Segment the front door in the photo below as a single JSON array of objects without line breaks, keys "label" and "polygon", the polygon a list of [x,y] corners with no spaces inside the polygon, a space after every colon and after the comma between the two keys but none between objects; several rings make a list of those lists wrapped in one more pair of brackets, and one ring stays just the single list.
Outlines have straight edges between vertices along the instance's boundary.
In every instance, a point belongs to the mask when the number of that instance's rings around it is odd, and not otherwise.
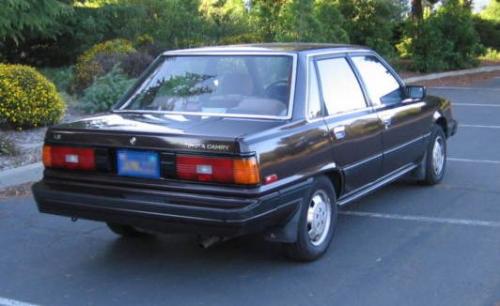
[{"label": "front door", "polygon": [[325,120],[331,136],[332,142],[331,154],[338,167],[344,171],[345,187],[344,193],[348,194],[376,180],[381,175],[382,161],[382,139],[383,125],[373,108],[367,105],[365,97],[359,82],[348,60],[344,57],[334,57],[336,58],[317,59],[315,63],[317,70],[322,97],[327,113]]},{"label": "front door", "polygon": [[389,174],[411,163],[418,162],[424,154],[426,143],[425,138],[431,119],[429,114],[423,109],[427,105],[421,101],[405,101],[406,96],[403,84],[388,67],[374,55],[351,56],[352,61],[360,74],[372,104],[373,104],[384,126],[383,141],[384,151],[383,174]]}]

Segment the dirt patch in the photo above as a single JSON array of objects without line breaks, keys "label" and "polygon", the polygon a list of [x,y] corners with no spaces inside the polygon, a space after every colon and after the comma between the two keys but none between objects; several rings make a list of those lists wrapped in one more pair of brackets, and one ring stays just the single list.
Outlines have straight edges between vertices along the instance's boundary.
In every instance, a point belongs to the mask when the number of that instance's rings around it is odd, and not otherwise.
[{"label": "dirt patch", "polygon": [[[21,166],[41,161],[41,153],[44,139],[47,128],[40,128],[18,131],[16,130],[0,129],[2,136],[11,141],[16,146],[16,154],[0,155],[0,170],[4,170]],[[83,116],[79,115],[68,113],[62,122],[68,122],[76,120]]]}]

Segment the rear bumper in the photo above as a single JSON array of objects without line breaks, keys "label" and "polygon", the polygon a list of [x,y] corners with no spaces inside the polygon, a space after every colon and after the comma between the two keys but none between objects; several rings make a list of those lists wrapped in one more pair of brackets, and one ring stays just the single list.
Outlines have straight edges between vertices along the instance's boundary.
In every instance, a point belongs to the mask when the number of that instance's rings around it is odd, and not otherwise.
[{"label": "rear bumper", "polygon": [[188,193],[170,192],[97,185],[86,183],[67,182],[45,179],[33,186],[33,193],[40,212],[78,218],[132,225],[155,230],[173,232],[189,232],[229,236],[238,235],[261,231],[286,223],[297,210],[310,183],[306,181],[260,197],[252,198],[209,195],[195,195]]}]

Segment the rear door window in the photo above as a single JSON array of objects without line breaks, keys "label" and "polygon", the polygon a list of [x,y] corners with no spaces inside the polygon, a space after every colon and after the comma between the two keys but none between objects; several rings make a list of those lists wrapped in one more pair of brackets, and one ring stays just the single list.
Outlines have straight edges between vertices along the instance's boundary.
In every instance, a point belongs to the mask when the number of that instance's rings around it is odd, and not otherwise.
[{"label": "rear door window", "polygon": [[350,65],[345,58],[334,58],[330,59],[320,60],[316,62],[317,64],[321,88],[323,98],[329,115],[339,114],[365,108],[367,105],[360,85]]}]

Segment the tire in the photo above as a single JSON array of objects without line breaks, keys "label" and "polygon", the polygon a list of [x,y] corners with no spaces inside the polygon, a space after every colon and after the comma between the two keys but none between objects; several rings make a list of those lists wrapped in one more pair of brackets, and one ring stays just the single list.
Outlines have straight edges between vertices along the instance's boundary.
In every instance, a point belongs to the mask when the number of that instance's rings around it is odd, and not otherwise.
[{"label": "tire", "polygon": [[[433,185],[437,184],[441,182],[444,176],[446,171],[447,157],[447,149],[446,136],[442,128],[438,125],[434,124],[432,128],[431,135],[431,139],[428,145],[425,160],[425,176],[421,183],[428,185]],[[440,145],[440,148],[436,147]]]},{"label": "tire", "polygon": [[[285,250],[288,257],[300,261],[312,261],[322,256],[327,250],[332,240],[336,228],[338,211],[336,203],[336,194],[333,186],[330,180],[324,176],[315,178],[312,186],[309,191],[301,208],[298,229],[297,241],[294,243],[289,243],[285,244]],[[316,231],[312,230],[316,227]]]},{"label": "tire", "polygon": [[129,225],[125,225],[113,223],[107,223],[108,228],[114,233],[120,236],[125,237],[143,237],[148,235],[145,233],[140,231],[134,227]]}]

